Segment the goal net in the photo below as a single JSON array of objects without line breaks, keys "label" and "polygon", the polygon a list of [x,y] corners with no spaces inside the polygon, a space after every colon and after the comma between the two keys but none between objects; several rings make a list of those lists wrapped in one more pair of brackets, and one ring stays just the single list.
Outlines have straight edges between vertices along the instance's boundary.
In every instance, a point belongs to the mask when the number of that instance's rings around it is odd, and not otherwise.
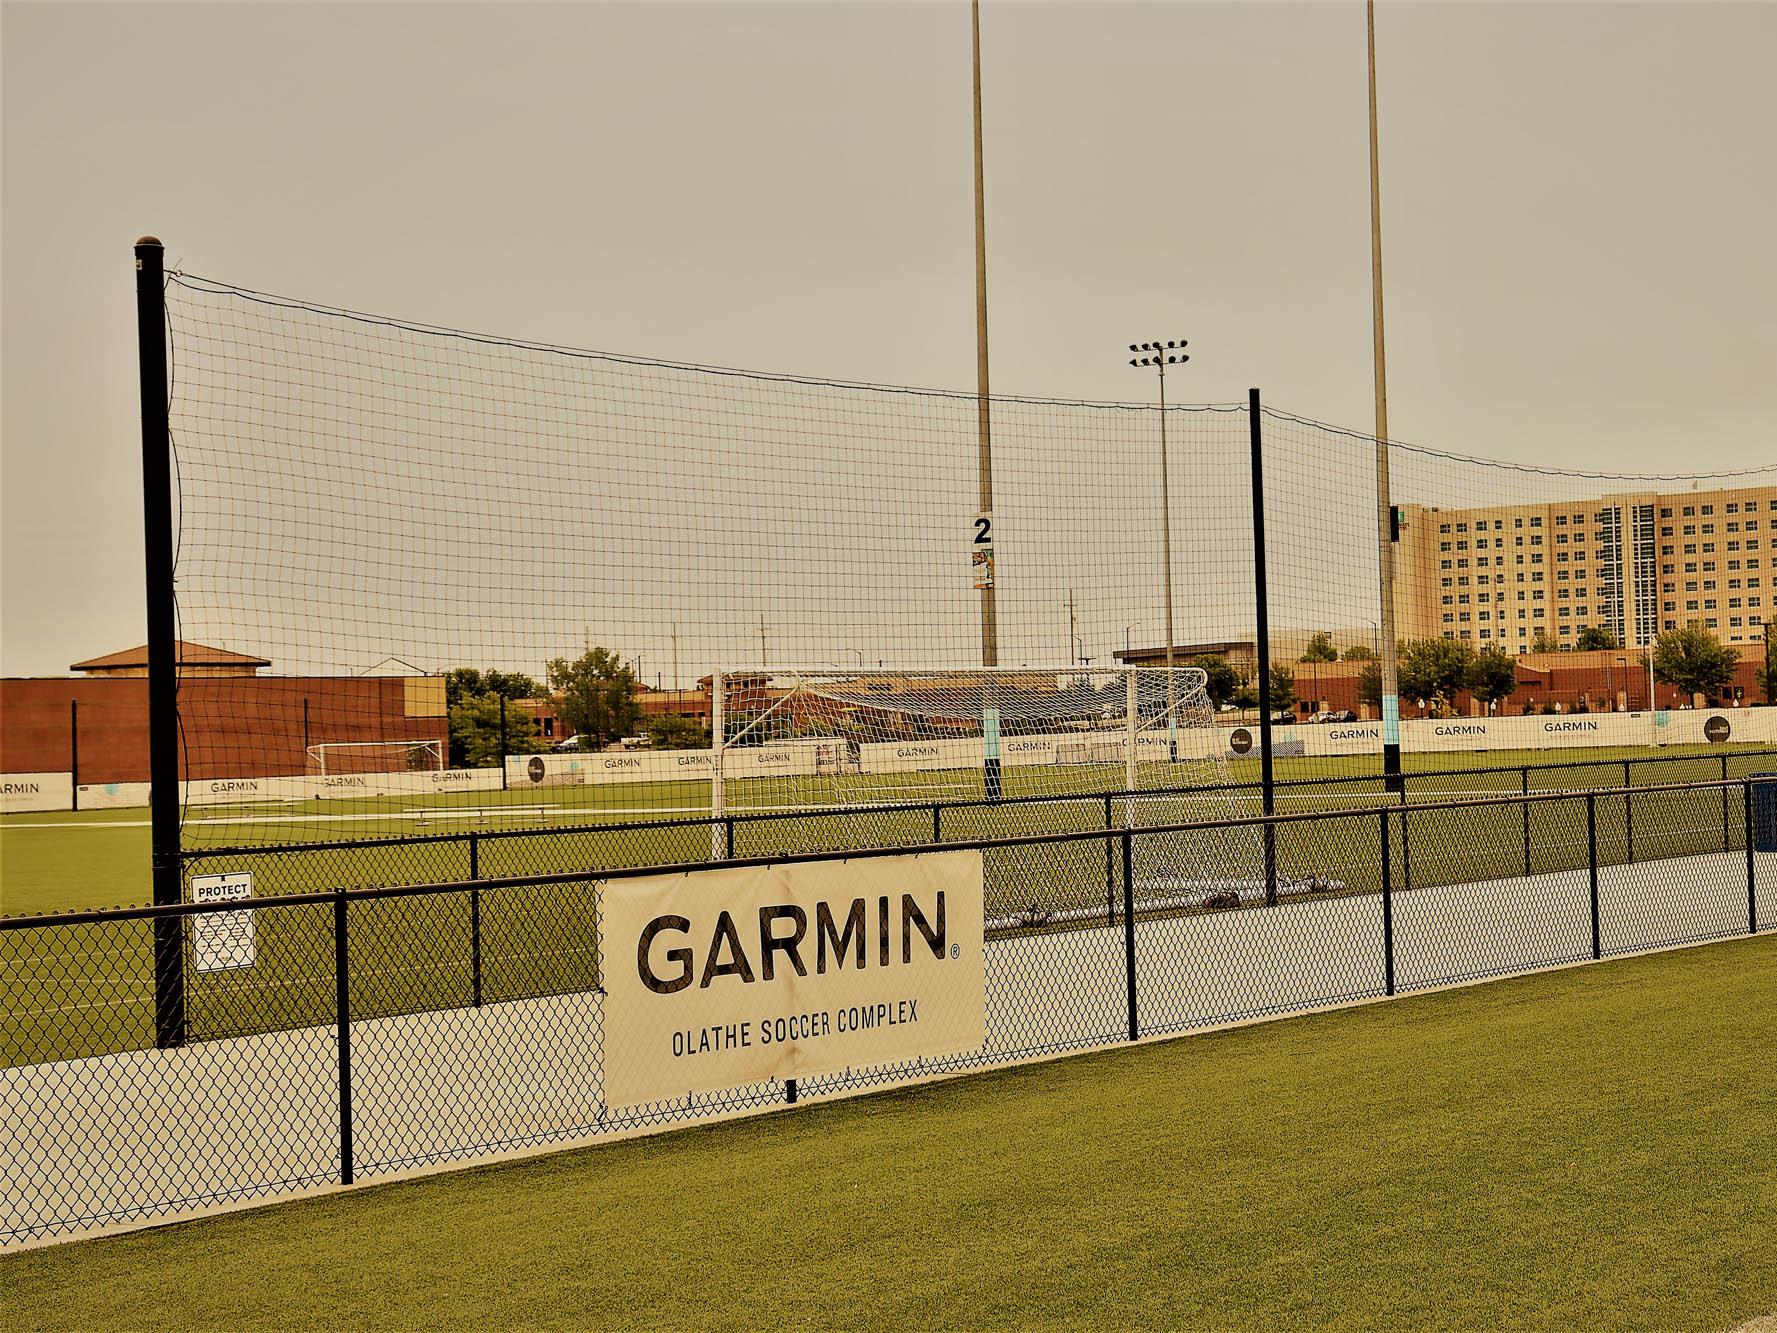
[{"label": "goal net", "polygon": [[381,774],[441,770],[446,766],[443,744],[437,740],[362,742],[328,742],[306,746],[307,776],[324,777],[352,774]]},{"label": "goal net", "polygon": [[[986,837],[1111,826],[1138,829],[1256,814],[1250,792],[1231,790],[1226,731],[1216,726],[1204,671],[1197,668],[1064,668],[731,672],[718,677],[711,696],[716,747],[710,782],[713,814],[804,813],[808,818],[772,821],[784,852],[834,845],[838,826],[847,838],[891,839],[909,807],[952,804],[946,837]],[[1144,896],[1217,892],[1259,874],[1258,841],[1250,828],[1136,838],[1132,873]]]}]

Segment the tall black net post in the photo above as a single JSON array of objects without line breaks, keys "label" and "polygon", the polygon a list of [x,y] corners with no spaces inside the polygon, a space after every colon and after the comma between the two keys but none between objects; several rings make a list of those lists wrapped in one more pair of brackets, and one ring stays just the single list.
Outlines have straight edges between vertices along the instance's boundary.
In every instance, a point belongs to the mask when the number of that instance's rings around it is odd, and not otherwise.
[{"label": "tall black net post", "polygon": [[[178,904],[182,898],[181,882],[173,534],[163,246],[152,236],[141,238],[135,245],[141,407],[148,668],[152,897],[155,905]],[[156,1044],[163,1049],[180,1046],[185,1038],[182,926],[178,916],[156,917],[153,929]]]},{"label": "tall black net post", "polygon": [[[1273,815],[1275,798],[1272,732],[1272,704],[1263,471],[1263,443],[1260,391],[1256,387],[1249,390],[1248,412],[1250,439],[1256,629],[1255,633],[1260,721],[1261,778],[1263,812]],[[1276,826],[1268,823],[1263,829],[1266,904],[1271,907],[1277,904]]]}]

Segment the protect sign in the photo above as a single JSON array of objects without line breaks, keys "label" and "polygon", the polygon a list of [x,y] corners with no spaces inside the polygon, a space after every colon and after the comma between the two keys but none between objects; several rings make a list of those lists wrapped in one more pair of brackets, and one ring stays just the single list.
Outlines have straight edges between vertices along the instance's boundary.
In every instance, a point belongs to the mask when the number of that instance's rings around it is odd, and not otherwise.
[{"label": "protect sign", "polygon": [[[228,912],[196,914],[192,919],[191,942],[193,965],[197,972],[206,972],[253,967],[257,959],[253,909]],[[192,901],[198,903],[247,899],[253,896],[252,874],[249,870],[193,876],[191,880]]]},{"label": "protect sign", "polygon": [[607,881],[604,889],[603,932],[606,963],[606,1099],[612,1105],[629,1105],[753,1083],[977,1050],[985,1043],[982,857],[979,851],[949,852],[733,869]]}]

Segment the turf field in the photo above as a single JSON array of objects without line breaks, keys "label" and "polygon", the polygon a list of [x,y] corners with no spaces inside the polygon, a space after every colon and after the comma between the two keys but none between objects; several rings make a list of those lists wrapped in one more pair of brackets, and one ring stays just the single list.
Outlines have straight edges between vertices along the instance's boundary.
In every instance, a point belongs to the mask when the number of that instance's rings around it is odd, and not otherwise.
[{"label": "turf field", "polygon": [[[477,850],[480,874],[494,876],[705,859],[710,837],[703,827],[559,835],[563,827],[700,817],[708,811],[707,783],[658,783],[463,793],[439,796],[190,808],[183,841],[188,850],[464,834],[472,830],[533,830],[537,836],[492,840]],[[145,809],[25,814],[0,817],[0,914],[15,915],[143,904],[150,901],[148,820]],[[316,891],[346,886],[467,878],[470,871],[466,841],[398,848],[371,848],[255,862],[256,893]],[[1520,791],[1519,765],[1541,766],[1529,775],[1532,791],[1622,785],[1620,770],[1558,764],[1548,751],[1497,751],[1480,754],[1406,755],[1412,800]],[[853,815],[738,825],[736,855],[931,839],[929,813]],[[1719,779],[1724,754],[1731,778],[1777,768],[1777,755],[1743,747],[1631,747],[1565,752],[1578,760],[1632,763],[1629,778],[1637,784]],[[1007,836],[1101,825],[1102,804],[1085,799],[1046,807],[945,811],[945,837]],[[1371,805],[1380,781],[1283,791],[1279,810]],[[856,795],[900,801],[957,798],[954,774],[895,774],[893,790]],[[1347,758],[1284,758],[1275,765],[1280,782],[1343,778],[1370,771]],[[1056,792],[1055,770],[1008,770],[1007,795]],[[1116,790],[1122,770],[1081,768],[1069,776],[1081,791]],[[1230,782],[1257,782],[1259,763],[1250,759],[1230,762]],[[1497,767],[1496,774],[1436,775],[1476,767]],[[730,812],[749,811],[744,783]],[[770,789],[774,800],[787,794],[781,780]]]},{"label": "turf field", "polygon": [[526,1327],[1329,1327],[1725,1329],[1777,1307],[1777,1077],[1769,1057],[1768,1015],[1777,1003],[1777,943],[1758,937],[973,1077],[500,1167],[492,1167],[0,1259],[9,1304],[35,1328]]}]

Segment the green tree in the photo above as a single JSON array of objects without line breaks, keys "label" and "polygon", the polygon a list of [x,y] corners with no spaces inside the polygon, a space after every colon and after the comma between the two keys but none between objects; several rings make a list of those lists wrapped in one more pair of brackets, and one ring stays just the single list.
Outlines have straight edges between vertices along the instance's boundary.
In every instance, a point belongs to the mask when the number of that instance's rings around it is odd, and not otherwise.
[{"label": "green tree", "polygon": [[1371,660],[1361,670],[1358,679],[1358,698],[1359,702],[1380,708],[1382,694],[1382,675],[1380,661]]},{"label": "green tree", "polygon": [[1608,628],[1601,626],[1591,626],[1580,629],[1576,641],[1576,651],[1614,650],[1621,646],[1615,634]]},{"label": "green tree", "polygon": [[1296,701],[1295,675],[1288,667],[1281,664],[1274,664],[1271,669],[1270,700],[1271,707],[1274,711],[1290,709]]},{"label": "green tree", "polygon": [[1344,661],[1370,661],[1375,660],[1376,654],[1368,645],[1356,644],[1347,648],[1342,655]]},{"label": "green tree", "polygon": [[1330,634],[1325,630],[1314,632],[1305,651],[1297,661],[1304,663],[1321,663],[1338,661],[1338,654],[1333,646]]},{"label": "green tree", "polygon": [[1242,683],[1239,675],[1223,656],[1207,654],[1190,659],[1185,665],[1196,667],[1204,670],[1208,678],[1206,689],[1212,705],[1218,708],[1233,699]]},{"label": "green tree", "polygon": [[1535,634],[1531,646],[1531,652],[1542,653],[1555,652],[1559,650],[1559,644],[1554,635],[1546,629],[1539,629]]},{"label": "green tree", "polygon": [[466,667],[455,667],[446,673],[447,706],[454,707],[461,697],[489,694],[510,699],[538,698],[544,695],[543,687],[534,679],[523,673],[510,673],[494,669],[484,670]]},{"label": "green tree", "polygon": [[1258,695],[1256,684],[1251,680],[1242,680],[1233,694],[1231,701],[1239,708],[1245,710],[1255,708],[1258,704]]},{"label": "green tree", "polygon": [[1430,638],[1408,641],[1401,645],[1398,672],[1400,695],[1406,699],[1448,705],[1466,682],[1475,654],[1467,644],[1451,639]]},{"label": "green tree", "polygon": [[645,717],[641,723],[641,733],[649,738],[653,748],[667,750],[693,750],[710,748],[711,738],[709,725],[695,718],[667,715]]},{"label": "green tree", "polygon": [[632,670],[610,651],[600,646],[571,661],[562,657],[552,660],[547,667],[550,691],[559,699],[559,715],[571,734],[580,736],[582,748],[597,750],[633,733],[642,713],[636,697],[637,682]]},{"label": "green tree", "polygon": [[1695,622],[1689,625],[1662,633],[1657,637],[1654,655],[1654,669],[1657,678],[1674,685],[1687,694],[1702,694],[1713,702],[1727,689],[1739,659],[1738,651],[1724,646],[1716,635]]},{"label": "green tree", "polygon": [[[498,766],[501,761],[501,694],[491,691],[471,694],[461,693],[449,709],[451,763],[453,767],[477,768]],[[527,711],[508,702],[506,708],[506,754],[534,753],[544,748],[535,718]]]},{"label": "green tree", "polygon": [[1470,663],[1465,678],[1465,683],[1471,694],[1484,704],[1501,703],[1515,691],[1517,684],[1514,659],[1501,648],[1490,646],[1481,650]]}]

